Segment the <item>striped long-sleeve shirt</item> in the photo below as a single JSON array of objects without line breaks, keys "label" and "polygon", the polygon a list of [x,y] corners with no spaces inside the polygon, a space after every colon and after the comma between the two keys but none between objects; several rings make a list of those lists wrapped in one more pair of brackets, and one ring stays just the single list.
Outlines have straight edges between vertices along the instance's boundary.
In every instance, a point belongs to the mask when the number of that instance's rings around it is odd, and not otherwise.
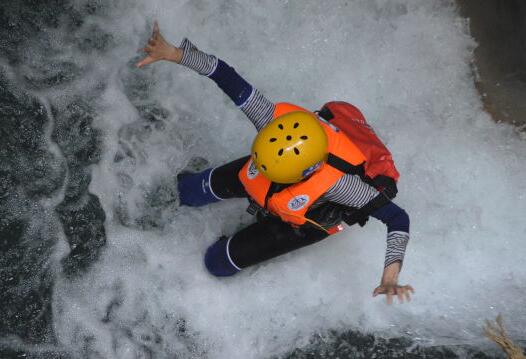
[{"label": "striped long-sleeve shirt", "polygon": [[[180,46],[184,50],[181,64],[199,73],[212,79],[231,99],[243,112],[255,126],[258,131],[272,120],[275,108],[275,104],[267,98],[238,74],[235,70],[222,60],[212,55],[204,53],[195,47],[188,39],[184,39]],[[409,238],[409,218],[405,211],[391,202],[370,214],[387,225],[387,246],[385,264],[387,266],[397,261],[402,262],[404,257],[405,251]],[[376,189],[363,181],[358,175],[345,174],[317,201],[324,202],[329,201],[350,207],[360,209],[380,194]]]}]

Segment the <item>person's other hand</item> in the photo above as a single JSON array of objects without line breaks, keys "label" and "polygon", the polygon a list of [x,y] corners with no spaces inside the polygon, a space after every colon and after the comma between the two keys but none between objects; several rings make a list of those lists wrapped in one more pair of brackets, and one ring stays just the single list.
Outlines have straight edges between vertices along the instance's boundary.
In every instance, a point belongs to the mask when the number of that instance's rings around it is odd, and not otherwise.
[{"label": "person's other hand", "polygon": [[400,303],[404,303],[404,299],[411,302],[411,296],[414,292],[414,289],[409,285],[401,286],[395,283],[383,283],[373,291],[373,297],[382,294],[386,295],[387,299],[387,304],[392,304],[394,296],[397,296]]},{"label": "person's other hand", "polygon": [[158,23],[155,20],[152,34],[147,45],[143,50],[147,53],[147,56],[135,65],[140,68],[144,66],[160,60],[166,60],[175,62],[180,64],[183,54],[183,50],[179,48],[172,45],[164,39],[160,32]]}]

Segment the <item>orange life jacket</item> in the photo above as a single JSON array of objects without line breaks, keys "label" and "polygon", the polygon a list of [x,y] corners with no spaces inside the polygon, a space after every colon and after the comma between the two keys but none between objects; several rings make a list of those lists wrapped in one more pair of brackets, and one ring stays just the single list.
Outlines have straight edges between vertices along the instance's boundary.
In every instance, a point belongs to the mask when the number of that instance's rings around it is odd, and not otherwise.
[{"label": "orange life jacket", "polygon": [[[272,182],[264,176],[260,174],[250,159],[239,172],[238,176],[249,196],[260,206],[285,221],[294,225],[301,225],[312,221],[305,217],[307,212],[314,202],[337,182],[346,173],[326,163],[322,163],[320,167],[307,179],[295,184],[291,185],[279,192],[268,195]],[[344,132],[320,119],[321,124],[327,135],[328,141],[328,152],[354,166],[361,166],[367,159],[362,152],[348,137]],[[298,106],[287,103],[277,103],[273,118],[295,111],[311,112]]]}]

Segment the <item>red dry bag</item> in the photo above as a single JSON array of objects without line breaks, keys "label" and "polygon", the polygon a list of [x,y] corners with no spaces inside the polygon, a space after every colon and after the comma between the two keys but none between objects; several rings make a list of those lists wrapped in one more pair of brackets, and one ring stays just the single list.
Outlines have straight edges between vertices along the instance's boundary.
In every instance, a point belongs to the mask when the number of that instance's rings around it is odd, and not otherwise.
[{"label": "red dry bag", "polygon": [[364,179],[391,198],[396,195],[396,184],[400,175],[396,168],[390,152],[377,136],[359,109],[349,103],[341,101],[327,102],[317,114],[344,132],[351,140],[362,152],[366,158],[364,165]]}]

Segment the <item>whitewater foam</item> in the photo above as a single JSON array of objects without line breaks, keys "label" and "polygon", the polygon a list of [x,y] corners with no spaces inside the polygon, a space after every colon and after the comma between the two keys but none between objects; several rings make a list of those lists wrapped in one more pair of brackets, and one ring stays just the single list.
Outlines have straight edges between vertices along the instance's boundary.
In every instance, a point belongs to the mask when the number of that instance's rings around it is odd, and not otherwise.
[{"label": "whitewater foam", "polygon": [[[102,162],[94,166],[90,191],[98,195],[106,212],[107,245],[100,259],[87,274],[75,280],[58,279],[54,295],[54,325],[59,342],[71,351],[107,358],[165,357],[256,358],[279,354],[294,346],[306,344],[313,332],[353,328],[393,335],[408,333],[434,344],[480,343],[482,320],[503,313],[511,335],[520,335],[526,329],[526,315],[523,309],[526,246],[522,245],[526,235],[524,193],[526,146],[508,125],[494,124],[482,108],[469,65],[474,44],[450,1],[333,1],[330,6],[317,2],[203,0],[198,2],[157,0],[145,3],[117,2],[104,17],[89,20],[114,35],[115,44],[96,62],[102,66],[86,75],[106,79],[96,125],[105,132]],[[359,107],[392,151],[401,174],[397,203],[411,216],[411,237],[400,282],[412,284],[417,290],[412,304],[386,306],[383,298],[370,298],[380,279],[385,248],[385,226],[372,220],[365,228],[351,228],[323,242],[243,271],[233,278],[217,279],[208,274],[203,264],[204,251],[222,234],[230,235],[251,221],[244,200],[227,201],[202,208],[177,208],[176,202],[150,204],[147,193],[168,191],[176,174],[195,157],[204,157],[214,166],[247,154],[255,129],[210,80],[174,64],[157,63],[142,71],[132,68],[136,49],[143,45],[155,17],[165,38],[176,44],[186,35],[202,49],[223,58],[273,101],[290,101],[314,110],[331,99],[347,100]],[[165,111],[165,115],[148,122],[137,107],[146,104]]]}]

